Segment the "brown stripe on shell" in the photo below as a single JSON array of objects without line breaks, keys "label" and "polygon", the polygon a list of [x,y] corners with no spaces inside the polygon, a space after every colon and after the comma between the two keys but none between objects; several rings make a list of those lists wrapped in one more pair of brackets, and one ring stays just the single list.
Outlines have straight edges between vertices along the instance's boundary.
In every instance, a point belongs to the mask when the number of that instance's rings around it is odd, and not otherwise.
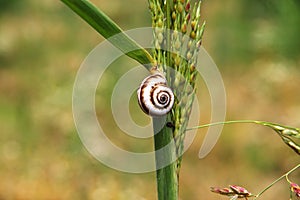
[{"label": "brown stripe on shell", "polygon": [[[151,115],[155,113],[155,112],[151,114],[152,109],[153,107],[154,111],[156,110],[159,112],[165,113],[165,111],[168,112],[171,104],[174,100],[172,92],[170,93],[168,89],[164,91],[164,88],[168,88],[166,82],[166,80],[163,74],[157,73],[151,75],[145,79],[144,80],[140,86],[138,95],[139,97],[138,101],[141,108],[145,113]],[[159,97],[161,94],[161,97],[166,98],[166,103],[161,103]],[[149,104],[148,106],[145,102],[146,97],[150,97],[149,100]],[[145,90],[150,93],[145,94]],[[154,96],[155,91],[156,92],[156,96],[154,98]],[[157,104],[155,102],[156,100]]]},{"label": "brown stripe on shell", "polygon": [[150,112],[149,113],[149,108],[145,105],[144,100],[145,102],[144,97],[143,93],[144,95],[144,90],[147,86],[147,84],[143,84],[140,89],[140,99],[139,99],[141,107],[145,113],[149,114]]},{"label": "brown stripe on shell", "polygon": [[[154,99],[155,98],[156,98],[159,96],[154,97],[154,96],[153,94],[156,89],[160,89],[157,87],[156,87],[152,89],[150,93],[150,98],[151,96],[150,100],[151,102],[157,109],[162,110],[168,107],[169,106],[171,101],[170,102],[171,96],[167,91],[163,90],[158,93],[158,94],[162,92],[166,93],[167,97],[168,95],[168,100],[166,105],[162,104],[159,104],[164,106],[162,107],[161,108],[156,106]],[[160,102],[159,99],[158,102]]]},{"label": "brown stripe on shell", "polygon": [[[154,101],[154,95],[153,94],[156,89],[160,86],[165,86],[166,85],[165,82],[160,82],[156,83],[153,85],[151,90],[150,91],[150,98],[151,96],[150,100],[153,106],[154,105],[156,108],[156,105]],[[163,110],[162,109],[157,107],[157,109]]]},{"label": "brown stripe on shell", "polygon": [[164,90],[165,91],[161,91],[158,93],[158,97],[161,92],[162,92],[166,93],[167,99],[168,97],[167,103],[163,108],[165,109],[166,108],[170,105],[171,101],[171,97],[172,98],[169,92],[168,92]]}]

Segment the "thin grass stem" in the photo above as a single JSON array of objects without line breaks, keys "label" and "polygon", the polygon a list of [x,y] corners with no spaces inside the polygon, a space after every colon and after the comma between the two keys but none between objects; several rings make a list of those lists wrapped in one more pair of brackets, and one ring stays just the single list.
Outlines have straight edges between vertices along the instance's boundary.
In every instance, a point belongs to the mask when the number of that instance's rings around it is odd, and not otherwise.
[{"label": "thin grass stem", "polygon": [[231,121],[217,122],[201,125],[188,128],[185,130],[187,131],[203,128],[211,126],[221,125],[224,124],[222,125],[227,124],[242,123],[250,123],[259,124],[263,123],[261,121],[251,120],[233,120]]},{"label": "thin grass stem", "polygon": [[300,164],[299,164],[293,168],[283,175],[274,181],[265,188],[255,196],[254,200],[256,200],[258,198],[265,192],[275,184],[281,180],[286,177],[300,167]]}]

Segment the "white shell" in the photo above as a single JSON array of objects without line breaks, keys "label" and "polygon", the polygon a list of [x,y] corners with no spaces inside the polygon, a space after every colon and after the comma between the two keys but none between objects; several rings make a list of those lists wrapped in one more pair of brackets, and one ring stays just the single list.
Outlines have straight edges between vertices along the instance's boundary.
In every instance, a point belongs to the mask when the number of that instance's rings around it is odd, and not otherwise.
[{"label": "white shell", "polygon": [[174,102],[174,95],[172,91],[168,86],[167,88],[167,82],[164,76],[160,73],[155,73],[145,78],[142,82],[137,92],[138,97],[138,101],[141,108],[145,113],[151,116],[161,116],[165,115],[172,109]]}]

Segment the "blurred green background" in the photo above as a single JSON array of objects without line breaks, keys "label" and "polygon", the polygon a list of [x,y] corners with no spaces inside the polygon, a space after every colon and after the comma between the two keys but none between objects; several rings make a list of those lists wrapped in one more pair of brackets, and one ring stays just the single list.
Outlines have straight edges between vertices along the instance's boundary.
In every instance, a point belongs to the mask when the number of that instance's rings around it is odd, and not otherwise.
[{"label": "blurred green background", "polygon": [[[72,89],[77,70],[86,56],[103,38],[59,1],[47,0],[40,1],[34,0],[0,0],[0,125],[1,129],[0,162],[0,199],[125,199],[156,199],[155,173],[129,174],[116,171],[104,166],[90,155],[83,146],[76,132],[72,116]],[[202,15],[207,22],[203,45],[215,61],[222,74],[227,94],[227,119],[255,119],[276,122],[293,126],[300,126],[300,3],[296,0],[251,0],[231,0],[225,1],[211,0],[203,2]],[[263,127],[242,124],[225,126],[223,133],[215,148],[208,156],[201,160],[197,157],[206,129],[200,130],[193,144],[184,156],[180,180],[180,195],[182,199],[228,199],[209,192],[209,186],[226,186],[231,183],[244,186],[254,194],[299,162],[299,157],[285,145],[275,133]],[[93,0],[93,2],[118,23],[125,30],[152,25],[146,1],[136,0]],[[110,136],[118,145],[125,148],[152,149],[152,143],[150,139],[140,144],[125,139],[112,120],[109,95],[111,90],[108,80],[102,92],[97,93],[97,112],[100,120],[105,121],[105,127],[119,134]],[[203,81],[199,79],[198,90],[198,97],[201,103],[201,123],[208,123],[210,118],[210,108],[209,95]],[[282,181],[264,195],[261,199],[288,199],[289,191],[288,184]],[[113,68],[107,76],[109,80],[115,80],[127,70],[126,65],[132,61],[128,58],[122,58],[118,63],[118,73]],[[293,181],[300,183],[300,174],[299,170],[290,176]]]}]

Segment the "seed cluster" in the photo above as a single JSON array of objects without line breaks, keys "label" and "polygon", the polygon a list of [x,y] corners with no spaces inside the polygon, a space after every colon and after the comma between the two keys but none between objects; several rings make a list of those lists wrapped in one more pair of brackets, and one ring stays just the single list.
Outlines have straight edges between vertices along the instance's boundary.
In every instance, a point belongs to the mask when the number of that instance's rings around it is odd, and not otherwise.
[{"label": "seed cluster", "polygon": [[298,154],[300,155],[300,144],[296,142],[299,141],[300,137],[300,129],[291,127],[289,127],[277,124],[265,122],[261,122],[257,121],[256,123],[261,124],[268,127],[272,128],[281,138],[286,145],[287,145],[292,149]]},{"label": "seed cluster", "polygon": [[[159,0],[148,0],[149,4],[149,8],[152,15],[152,25],[154,29],[153,35],[154,37],[154,42],[153,56],[155,60],[154,66],[166,74],[166,78],[175,96],[175,102],[171,112],[171,121],[174,126],[173,131],[173,136],[176,146],[176,152],[179,158],[181,157],[184,145],[183,144],[186,129],[189,119],[196,89],[195,86],[196,79],[198,74],[196,69],[198,54],[202,39],[205,23],[200,24],[200,10],[201,2],[196,2],[192,7],[190,0],[175,0],[171,1]],[[180,167],[180,159],[178,160],[178,170]]]}]

